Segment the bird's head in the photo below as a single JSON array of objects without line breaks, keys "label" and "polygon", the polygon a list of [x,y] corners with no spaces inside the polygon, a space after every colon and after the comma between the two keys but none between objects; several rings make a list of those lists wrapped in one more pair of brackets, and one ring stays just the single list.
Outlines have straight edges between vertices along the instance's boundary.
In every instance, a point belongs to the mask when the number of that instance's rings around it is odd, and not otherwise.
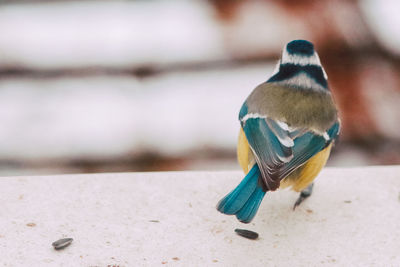
[{"label": "bird's head", "polygon": [[294,40],[288,43],[287,43],[283,50],[281,58],[278,63],[272,77],[267,81],[272,82],[278,82],[293,86],[318,88],[319,87],[327,88],[327,76],[322,66],[318,55],[314,48],[314,46],[311,42],[304,40]]},{"label": "bird's head", "polygon": [[308,65],[321,65],[318,55],[314,49],[314,45],[310,42],[305,40],[295,40],[288,43],[283,50],[281,59],[280,64],[288,64],[303,65],[301,66]]}]

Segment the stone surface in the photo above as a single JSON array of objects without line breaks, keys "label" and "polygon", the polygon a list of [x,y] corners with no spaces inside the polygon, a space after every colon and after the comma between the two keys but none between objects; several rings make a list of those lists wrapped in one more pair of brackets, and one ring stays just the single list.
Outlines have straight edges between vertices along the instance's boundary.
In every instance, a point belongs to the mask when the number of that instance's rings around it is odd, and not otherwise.
[{"label": "stone surface", "polygon": [[[0,255],[2,266],[157,266],[161,265],[180,266],[317,266],[324,265],[357,266],[396,266],[400,264],[400,166],[345,168],[327,168],[319,175],[314,188],[314,194],[293,212],[292,207],[297,197],[296,193],[285,190],[267,194],[254,221],[247,225],[239,223],[234,217],[221,214],[215,210],[216,202],[242,179],[241,172],[180,172],[42,176],[0,178]],[[258,232],[260,236],[257,240],[248,240],[234,233],[234,228],[243,228]],[[53,250],[52,242],[69,236],[75,240],[71,245],[60,251]]]}]

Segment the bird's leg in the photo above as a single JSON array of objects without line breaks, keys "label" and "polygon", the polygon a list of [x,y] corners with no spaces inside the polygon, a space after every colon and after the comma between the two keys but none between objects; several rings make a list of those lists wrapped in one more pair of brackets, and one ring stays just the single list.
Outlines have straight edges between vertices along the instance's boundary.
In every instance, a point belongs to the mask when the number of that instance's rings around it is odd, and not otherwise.
[{"label": "bird's leg", "polygon": [[294,211],[296,207],[300,205],[303,201],[304,200],[310,196],[311,196],[313,188],[314,183],[311,183],[308,187],[301,191],[300,195],[294,205],[293,209]]}]

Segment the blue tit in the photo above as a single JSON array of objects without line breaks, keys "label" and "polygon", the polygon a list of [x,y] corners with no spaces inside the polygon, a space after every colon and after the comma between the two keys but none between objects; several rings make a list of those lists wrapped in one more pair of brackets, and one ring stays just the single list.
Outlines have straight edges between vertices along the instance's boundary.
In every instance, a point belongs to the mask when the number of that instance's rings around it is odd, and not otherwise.
[{"label": "blue tit", "polygon": [[340,128],[340,123],[337,113],[337,109],[328,86],[327,77],[312,43],[305,40],[295,40],[288,43],[284,48],[280,59],[271,78],[254,89],[243,104],[239,113],[239,118],[241,126],[237,150],[239,163],[246,175],[239,185],[216,204],[218,211],[230,215],[236,215],[237,219],[244,223],[249,223],[254,217],[267,191],[273,191],[279,188],[291,187],[294,191],[301,192],[299,199],[295,202],[294,209],[300,202],[311,194],[313,181],[327,161],[333,144],[338,136]]}]

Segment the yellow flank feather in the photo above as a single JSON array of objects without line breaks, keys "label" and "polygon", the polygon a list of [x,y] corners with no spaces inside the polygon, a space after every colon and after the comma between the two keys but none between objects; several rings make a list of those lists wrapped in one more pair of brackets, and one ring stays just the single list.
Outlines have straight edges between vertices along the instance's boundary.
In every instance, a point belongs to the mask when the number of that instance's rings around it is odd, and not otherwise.
[{"label": "yellow flank feather", "polygon": [[309,160],[307,162],[281,181],[280,188],[284,188],[290,186],[292,187],[292,190],[299,192],[306,188],[309,184],[310,185],[315,178],[327,162],[331,150],[332,144],[331,144],[323,150],[318,153]]},{"label": "yellow flank feather", "polygon": [[238,137],[237,155],[239,163],[241,167],[245,173],[246,174],[248,173],[254,163],[254,158],[251,150],[246,137],[242,128],[240,128],[239,139]]},{"label": "yellow flank feather", "polygon": [[[329,157],[332,145],[331,144],[323,150],[318,153],[309,160],[303,165],[294,171],[288,176],[282,180],[280,184],[280,188],[285,188],[291,186],[293,190],[299,192],[306,188],[316,177],[326,163]],[[241,127],[238,140],[237,153],[239,163],[244,172],[247,174],[255,162],[254,157],[242,128]]]}]

